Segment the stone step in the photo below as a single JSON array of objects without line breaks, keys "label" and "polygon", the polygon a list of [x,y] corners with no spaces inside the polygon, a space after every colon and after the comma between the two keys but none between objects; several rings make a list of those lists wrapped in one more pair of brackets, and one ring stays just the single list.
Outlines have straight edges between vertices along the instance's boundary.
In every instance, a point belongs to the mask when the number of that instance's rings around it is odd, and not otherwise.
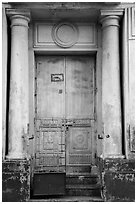
[{"label": "stone step", "polygon": [[29,202],[103,202],[103,199],[101,197],[97,197],[93,196],[95,197],[89,196],[59,196],[57,197],[53,197],[47,198],[37,199],[39,198],[35,199],[30,199]]},{"label": "stone step", "polygon": [[67,165],[66,168],[66,172],[73,173],[86,173],[84,172],[88,173],[91,173],[91,166],[89,165],[83,164],[85,165]]},{"label": "stone step", "polygon": [[92,185],[96,184],[100,182],[99,179],[98,175],[92,175],[90,174],[84,175],[80,174],[82,175],[67,175],[66,178],[66,185],[71,185],[75,184],[73,185],[77,184],[75,185],[80,184],[87,185],[85,184],[89,185],[87,184],[92,184]]},{"label": "stone step", "polygon": [[94,196],[101,197],[101,185],[99,184],[96,184],[92,185],[66,185],[66,195],[73,196]]}]

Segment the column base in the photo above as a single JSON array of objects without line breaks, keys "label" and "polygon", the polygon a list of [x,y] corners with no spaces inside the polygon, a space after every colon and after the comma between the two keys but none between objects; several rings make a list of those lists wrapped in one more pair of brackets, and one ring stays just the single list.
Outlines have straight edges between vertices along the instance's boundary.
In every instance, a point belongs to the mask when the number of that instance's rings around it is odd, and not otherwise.
[{"label": "column base", "polygon": [[2,201],[5,202],[19,202],[28,201],[30,197],[30,161],[28,160],[19,159],[15,160],[15,159],[13,160],[3,161],[2,166]]},{"label": "column base", "polygon": [[6,155],[6,159],[9,160],[17,160],[15,159],[19,160],[17,159],[21,160],[20,159],[22,160],[28,157],[27,156],[25,153],[8,153],[10,154]]}]

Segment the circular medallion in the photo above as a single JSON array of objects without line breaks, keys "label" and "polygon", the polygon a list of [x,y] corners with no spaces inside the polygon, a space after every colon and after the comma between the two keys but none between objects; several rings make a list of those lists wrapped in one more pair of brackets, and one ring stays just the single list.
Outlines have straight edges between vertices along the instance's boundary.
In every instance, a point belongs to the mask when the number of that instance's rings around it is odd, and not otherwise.
[{"label": "circular medallion", "polygon": [[55,43],[60,46],[65,48],[73,46],[77,41],[78,39],[78,29],[73,24],[66,22],[62,22],[64,23],[60,23],[54,26],[52,32],[52,37]]}]

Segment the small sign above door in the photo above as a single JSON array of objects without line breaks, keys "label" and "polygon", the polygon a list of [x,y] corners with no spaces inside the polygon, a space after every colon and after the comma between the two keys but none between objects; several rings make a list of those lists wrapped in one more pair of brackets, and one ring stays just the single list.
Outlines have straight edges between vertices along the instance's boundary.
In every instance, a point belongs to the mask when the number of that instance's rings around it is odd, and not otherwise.
[{"label": "small sign above door", "polygon": [[64,75],[62,74],[51,74],[51,82],[59,82],[64,81]]}]

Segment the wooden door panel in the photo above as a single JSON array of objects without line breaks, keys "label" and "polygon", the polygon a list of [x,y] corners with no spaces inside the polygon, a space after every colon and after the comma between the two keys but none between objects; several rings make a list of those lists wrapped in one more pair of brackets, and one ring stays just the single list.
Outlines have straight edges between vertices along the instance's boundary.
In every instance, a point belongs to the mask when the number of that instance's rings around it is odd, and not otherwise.
[{"label": "wooden door panel", "polygon": [[68,129],[66,148],[66,165],[67,173],[78,173],[83,172],[85,173],[90,171],[91,166],[93,162],[93,149],[94,127],[94,58],[90,56],[91,57],[83,56],[70,56],[72,57],[67,57],[66,62],[66,116],[67,120],[72,121],[76,118],[75,122],[76,123],[72,122],[72,128],[70,125]]},{"label": "wooden door panel", "polygon": [[92,57],[91,57],[71,56],[73,57],[67,57],[66,62],[66,117],[69,118],[94,118],[94,61]]},{"label": "wooden door panel", "polygon": [[37,106],[37,118],[61,118],[65,116],[65,102],[64,104],[65,98],[65,87],[64,70],[65,72],[64,65],[64,58],[57,56],[53,57],[53,56],[46,56],[42,57],[39,57],[37,60]]},{"label": "wooden door panel", "polygon": [[36,117],[35,122],[36,127],[35,150],[35,158],[36,156],[35,163],[35,171],[54,172],[65,172],[65,132],[64,128],[62,124],[62,120],[65,115],[65,74],[64,76],[65,70],[65,64],[64,57],[56,56],[38,56],[37,59],[36,82]]}]

